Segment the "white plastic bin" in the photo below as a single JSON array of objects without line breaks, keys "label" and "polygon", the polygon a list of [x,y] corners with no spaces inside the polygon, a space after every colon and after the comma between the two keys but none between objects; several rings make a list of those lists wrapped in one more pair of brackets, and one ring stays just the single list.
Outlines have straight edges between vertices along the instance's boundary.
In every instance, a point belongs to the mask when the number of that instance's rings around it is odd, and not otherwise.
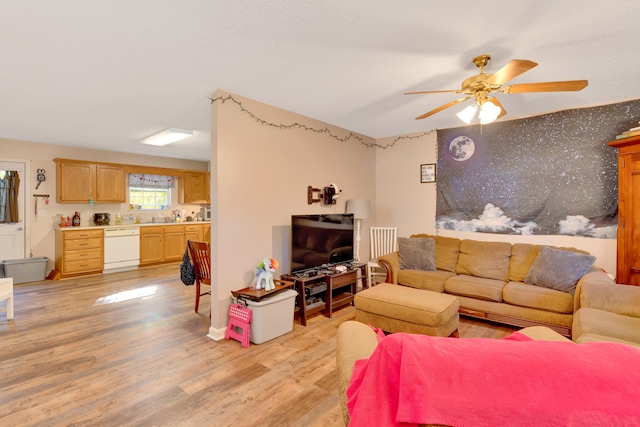
[{"label": "white plastic bin", "polygon": [[252,318],[250,326],[250,341],[255,344],[260,344],[290,332],[293,328],[295,298],[298,292],[288,289],[273,296],[265,298],[258,302],[247,300],[246,304],[252,311]]},{"label": "white plastic bin", "polygon": [[34,258],[30,258],[9,260],[3,260],[2,264],[4,272],[4,277],[12,277],[14,286],[16,284],[45,280],[45,276],[48,258],[46,257],[38,257]]}]

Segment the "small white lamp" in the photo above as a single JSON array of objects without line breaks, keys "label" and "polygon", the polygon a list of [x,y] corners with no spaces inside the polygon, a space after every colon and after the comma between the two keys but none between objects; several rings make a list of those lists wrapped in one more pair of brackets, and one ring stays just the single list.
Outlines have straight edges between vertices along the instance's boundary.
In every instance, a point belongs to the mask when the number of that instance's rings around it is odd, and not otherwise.
[{"label": "small white lamp", "polygon": [[354,261],[358,262],[360,261],[359,252],[361,238],[360,236],[361,220],[369,218],[371,214],[371,208],[370,201],[366,199],[351,199],[346,201],[346,213],[350,213],[354,214],[355,223],[356,229],[354,253]]}]

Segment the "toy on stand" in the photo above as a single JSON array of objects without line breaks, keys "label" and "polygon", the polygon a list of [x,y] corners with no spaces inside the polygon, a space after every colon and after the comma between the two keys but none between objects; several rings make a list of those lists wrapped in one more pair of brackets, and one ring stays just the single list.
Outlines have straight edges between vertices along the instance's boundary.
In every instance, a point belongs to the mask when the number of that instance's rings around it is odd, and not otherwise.
[{"label": "toy on stand", "polygon": [[265,291],[269,291],[275,289],[275,286],[273,278],[273,274],[278,267],[278,261],[272,258],[265,258],[259,265],[256,272],[256,278],[255,282],[251,285],[250,289],[259,289],[263,288]]}]

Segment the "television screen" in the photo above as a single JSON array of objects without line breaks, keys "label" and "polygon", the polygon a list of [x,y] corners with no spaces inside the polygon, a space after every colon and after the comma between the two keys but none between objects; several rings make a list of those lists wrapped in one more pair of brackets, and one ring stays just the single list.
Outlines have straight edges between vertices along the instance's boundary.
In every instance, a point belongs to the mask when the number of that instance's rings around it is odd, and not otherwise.
[{"label": "television screen", "polygon": [[291,223],[291,267],[292,273],[319,267],[353,261],[354,225],[354,219],[353,214],[319,214],[315,215],[293,215]]}]

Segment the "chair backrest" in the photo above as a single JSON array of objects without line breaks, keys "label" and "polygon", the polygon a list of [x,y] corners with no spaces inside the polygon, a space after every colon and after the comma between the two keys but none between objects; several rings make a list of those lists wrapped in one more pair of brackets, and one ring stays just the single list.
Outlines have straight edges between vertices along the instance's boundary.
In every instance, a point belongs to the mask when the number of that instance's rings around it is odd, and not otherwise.
[{"label": "chair backrest", "polygon": [[381,256],[397,251],[397,227],[370,227],[370,259],[376,259]]},{"label": "chair backrest", "polygon": [[194,266],[194,271],[197,279],[206,284],[210,284],[211,280],[211,264],[209,248],[209,243],[199,241],[189,240],[188,244],[191,260]]}]

